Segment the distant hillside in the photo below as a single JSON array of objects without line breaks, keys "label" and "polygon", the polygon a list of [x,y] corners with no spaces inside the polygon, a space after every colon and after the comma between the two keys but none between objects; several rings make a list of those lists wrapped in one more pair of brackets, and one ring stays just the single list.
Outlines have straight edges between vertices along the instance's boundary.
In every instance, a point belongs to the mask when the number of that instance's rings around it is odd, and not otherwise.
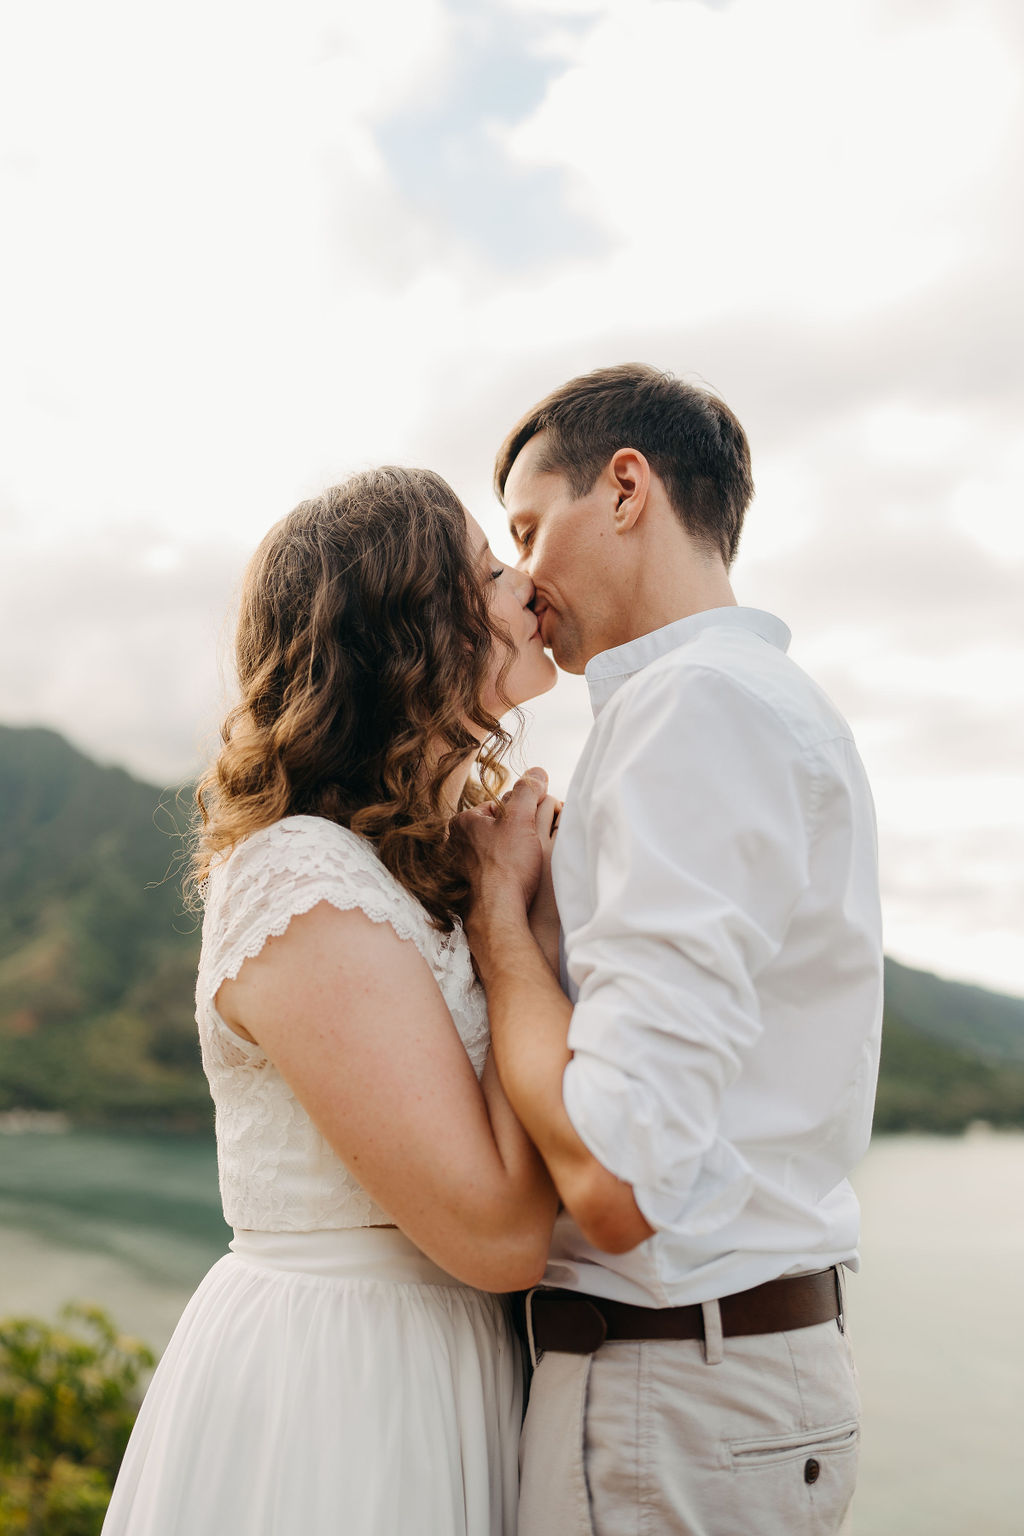
[{"label": "distant hillside", "polygon": [[1024,1000],[995,993],[977,986],[943,980],[930,973],[912,969],[887,958],[886,965],[886,996],[888,1006],[894,1014],[954,1049],[967,1048],[992,1063],[1013,1062],[1024,1065]]},{"label": "distant hillside", "polygon": [[1024,1127],[1024,1068],[1018,1064],[994,1065],[971,1048],[958,1049],[932,1037],[918,1022],[910,1023],[887,1003],[885,1012],[881,1065],[874,1121],[875,1131],[900,1131],[923,1130],[945,1133],[961,1131],[973,1121],[983,1120],[1001,1128]]},{"label": "distant hillside", "polygon": [[950,982],[887,959],[885,1015],[881,1069],[874,1124],[877,1130],[924,1129],[955,1132],[978,1118],[1003,1127],[1024,1125],[1024,1001],[965,984]]},{"label": "distant hillside", "polygon": [[98,766],[50,730],[0,728],[0,1108],[61,1109],[80,1122],[197,1129],[213,1123],[210,1101],[201,1070],[192,1003],[198,942],[197,921],[183,913],[178,881],[167,874],[180,856],[181,840],[170,836],[171,814],[159,812],[160,793],[119,769]]},{"label": "distant hillside", "polygon": [[[199,1129],[212,1125],[212,1110],[201,1068],[193,1014],[194,975],[199,943],[197,921],[183,912],[177,875],[182,845],[173,828],[185,822],[187,809],[161,807],[161,792],[116,768],[99,766],[49,730],[0,728],[0,1109],[61,1110],[78,1123],[128,1127]],[[1001,1125],[1024,1125],[1024,1001],[953,983],[887,960],[887,1006],[876,1129],[956,1131],[979,1117]]]}]

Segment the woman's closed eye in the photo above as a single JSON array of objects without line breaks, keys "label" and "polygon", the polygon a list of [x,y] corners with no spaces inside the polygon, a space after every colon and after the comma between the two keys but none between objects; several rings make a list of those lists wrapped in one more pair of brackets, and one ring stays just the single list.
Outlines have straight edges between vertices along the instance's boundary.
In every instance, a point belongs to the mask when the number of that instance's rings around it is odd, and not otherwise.
[{"label": "woman's closed eye", "polygon": [[504,574],[504,567],[491,570],[490,575],[492,580],[496,580]]}]

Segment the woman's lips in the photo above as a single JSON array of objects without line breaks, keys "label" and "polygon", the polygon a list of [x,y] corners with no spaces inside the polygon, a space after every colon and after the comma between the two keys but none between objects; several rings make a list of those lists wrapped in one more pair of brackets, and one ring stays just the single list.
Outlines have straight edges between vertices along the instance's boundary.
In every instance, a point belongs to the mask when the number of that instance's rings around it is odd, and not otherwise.
[{"label": "woman's lips", "polygon": [[546,647],[548,643],[544,633],[544,620],[549,610],[546,605],[539,610],[534,610],[537,621],[537,628],[534,635],[539,638]]}]

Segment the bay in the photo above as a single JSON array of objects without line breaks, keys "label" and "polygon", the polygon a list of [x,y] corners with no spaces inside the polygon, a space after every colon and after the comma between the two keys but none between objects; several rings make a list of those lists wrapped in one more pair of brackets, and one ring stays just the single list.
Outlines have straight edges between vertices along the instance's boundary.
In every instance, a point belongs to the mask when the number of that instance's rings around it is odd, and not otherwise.
[{"label": "bay", "polygon": [[[863,1206],[862,1271],[848,1280],[848,1309],[864,1407],[863,1450],[853,1525],[855,1536],[1017,1536],[1024,1530],[1024,1459],[1019,1448],[1024,1420],[1024,1314],[1020,1302],[1024,1254],[1024,1135],[979,1132],[957,1139],[910,1136],[877,1138],[853,1179]],[[195,1284],[225,1250],[230,1233],[221,1219],[213,1145],[207,1141],[73,1133],[0,1136],[0,1316],[23,1312],[52,1317],[69,1298],[94,1301],[109,1309],[124,1329],[161,1350]]]},{"label": "bay", "polygon": [[192,1290],[212,1263],[226,1251],[231,1234],[221,1215],[214,1144],[210,1138],[145,1137],[73,1132],[62,1135],[32,1134],[0,1136],[0,1316],[23,1313],[53,1318],[68,1300],[95,1302],[109,1311],[124,1331],[144,1341],[162,1351]]},{"label": "bay", "polygon": [[963,1138],[893,1137],[876,1139],[853,1180],[863,1208],[862,1270],[848,1282],[850,1325],[864,1409],[861,1471],[855,1505],[854,1536],[1021,1536],[1024,1531],[1024,1313],[1021,1306],[1024,1251],[1024,1135],[979,1131]]}]

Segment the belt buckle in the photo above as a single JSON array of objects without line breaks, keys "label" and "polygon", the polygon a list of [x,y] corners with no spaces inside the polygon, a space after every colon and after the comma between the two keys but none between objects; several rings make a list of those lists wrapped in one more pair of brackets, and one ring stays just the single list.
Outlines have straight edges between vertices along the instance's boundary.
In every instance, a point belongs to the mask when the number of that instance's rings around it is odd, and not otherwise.
[{"label": "belt buckle", "polygon": [[[527,1333],[532,1361],[535,1367],[545,1350],[583,1355],[595,1353],[605,1341],[608,1327],[606,1319],[594,1303],[580,1294],[559,1288],[537,1287],[529,1293],[527,1299]],[[537,1317],[543,1320],[545,1312],[556,1330],[557,1342],[547,1344],[545,1348],[537,1349]]]}]

